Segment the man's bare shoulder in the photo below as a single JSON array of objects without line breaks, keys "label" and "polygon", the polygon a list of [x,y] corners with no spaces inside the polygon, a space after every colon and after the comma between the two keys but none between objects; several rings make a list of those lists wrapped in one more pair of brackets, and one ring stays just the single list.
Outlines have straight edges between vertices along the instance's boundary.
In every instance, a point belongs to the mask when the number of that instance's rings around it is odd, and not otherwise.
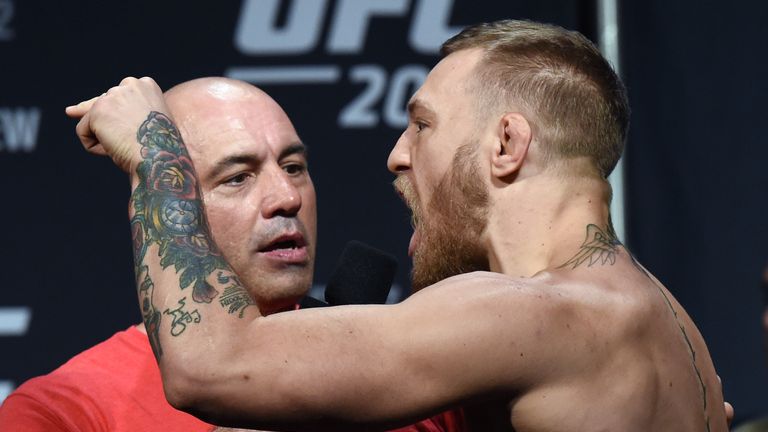
[{"label": "man's bare shoulder", "polygon": [[[446,279],[411,296],[414,301],[456,316],[460,315],[468,319],[486,320],[500,338],[506,337],[520,345],[528,345],[537,352],[551,345],[562,348],[581,343],[586,339],[601,339],[603,347],[610,347],[605,342],[620,341],[630,332],[637,330],[636,323],[643,322],[646,315],[650,313],[645,300],[616,290],[604,282],[565,277],[556,273],[542,273],[530,278],[487,272],[474,272]],[[598,351],[575,349],[568,352],[580,355],[587,353],[599,355]],[[543,339],[548,344],[540,344]]]},{"label": "man's bare shoulder", "polygon": [[576,371],[590,369],[597,365],[616,360],[616,353],[626,353],[643,347],[641,342],[657,331],[658,321],[652,317],[665,314],[666,303],[656,288],[647,284],[639,273],[629,270],[619,278],[594,272],[585,273],[562,271],[543,272],[529,278],[489,272],[476,272],[452,277],[425,289],[414,295],[416,301],[447,313],[447,316],[461,316],[469,320],[486,321],[485,330],[494,332],[499,341],[508,340],[521,349],[514,353],[510,351],[506,355],[530,355],[540,359],[538,366],[556,368],[563,364],[584,366],[562,369],[566,374]]},{"label": "man's bare shoulder", "polygon": [[439,297],[460,292],[468,298],[479,296],[524,296],[548,291],[552,286],[546,280],[537,278],[514,277],[501,273],[481,271],[476,271],[447,278],[412,295],[415,299],[419,296]]},{"label": "man's bare shoulder", "polygon": [[589,279],[565,276],[558,272],[542,272],[533,277],[516,277],[494,272],[474,272],[451,277],[424,289],[413,295],[412,298],[430,302],[437,301],[459,301],[462,307],[467,308],[478,306],[494,309],[525,305],[526,309],[520,313],[535,313],[541,309],[551,312],[558,310],[563,313],[571,313],[575,310],[585,312],[592,310],[603,313],[607,309],[622,307],[632,307],[636,313],[642,313],[643,297],[633,298],[633,294],[616,290],[609,281],[598,279]]}]

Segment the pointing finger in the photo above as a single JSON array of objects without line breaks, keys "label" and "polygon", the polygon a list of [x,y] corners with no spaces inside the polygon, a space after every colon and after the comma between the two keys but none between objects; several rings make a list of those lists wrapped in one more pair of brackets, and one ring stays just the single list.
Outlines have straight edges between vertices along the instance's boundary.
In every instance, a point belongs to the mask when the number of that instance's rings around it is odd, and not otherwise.
[{"label": "pointing finger", "polygon": [[76,118],[80,118],[84,116],[96,101],[98,99],[105,94],[94,97],[88,100],[79,103],[75,105],[68,106],[65,108],[65,112],[69,117]]}]

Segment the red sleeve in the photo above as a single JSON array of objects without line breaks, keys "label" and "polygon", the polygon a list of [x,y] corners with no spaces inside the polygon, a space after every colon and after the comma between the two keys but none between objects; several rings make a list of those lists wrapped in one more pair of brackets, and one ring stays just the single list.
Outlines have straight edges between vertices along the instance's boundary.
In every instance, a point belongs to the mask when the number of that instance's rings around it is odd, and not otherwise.
[{"label": "red sleeve", "polygon": [[52,431],[57,432],[102,431],[108,429],[100,416],[100,411],[94,406],[92,398],[87,395],[82,394],[76,386],[71,385],[65,380],[50,375],[30,379],[7,397],[0,408],[0,431]]},{"label": "red sleeve", "polygon": [[464,419],[463,411],[460,409],[453,409],[455,410],[447,411],[431,419],[440,426],[443,432],[461,432],[467,430],[467,428]]},{"label": "red sleeve", "polygon": [[390,432],[462,432],[466,430],[464,422],[463,413],[460,409],[448,411],[428,419],[424,420],[412,425],[397,429]]},{"label": "red sleeve", "polygon": [[426,419],[428,420],[423,420],[413,425],[408,426],[391,431],[389,432],[444,432],[430,419]]},{"label": "red sleeve", "polygon": [[71,431],[57,417],[54,413],[50,412],[46,406],[33,398],[25,394],[14,393],[7,397],[0,409],[0,430],[5,431],[18,431],[41,432],[51,431],[56,432]]}]

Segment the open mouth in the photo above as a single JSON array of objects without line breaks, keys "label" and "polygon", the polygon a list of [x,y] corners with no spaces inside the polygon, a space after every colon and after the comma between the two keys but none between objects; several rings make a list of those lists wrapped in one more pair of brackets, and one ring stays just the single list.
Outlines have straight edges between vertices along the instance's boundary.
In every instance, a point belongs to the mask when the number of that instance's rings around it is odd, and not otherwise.
[{"label": "open mouth", "polygon": [[298,242],[294,240],[286,240],[284,241],[280,241],[271,244],[262,250],[264,252],[268,252],[283,249],[296,249],[304,246]]},{"label": "open mouth", "polygon": [[260,254],[274,263],[280,263],[280,265],[306,265],[310,260],[309,253],[306,241],[303,235],[299,232],[285,234],[275,238],[263,247],[258,250]]},{"label": "open mouth", "polygon": [[270,252],[282,250],[299,249],[305,247],[306,243],[303,236],[299,233],[280,236],[272,241],[264,247],[260,249],[260,252]]}]

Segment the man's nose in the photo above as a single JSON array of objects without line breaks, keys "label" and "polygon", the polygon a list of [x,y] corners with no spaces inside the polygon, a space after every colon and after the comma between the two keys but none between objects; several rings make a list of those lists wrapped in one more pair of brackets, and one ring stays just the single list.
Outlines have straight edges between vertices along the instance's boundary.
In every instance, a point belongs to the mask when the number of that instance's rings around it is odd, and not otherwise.
[{"label": "man's nose", "polygon": [[297,187],[291,180],[287,173],[277,166],[276,168],[269,176],[269,181],[265,183],[264,198],[262,204],[262,214],[264,218],[271,218],[277,216],[295,216],[301,208],[302,202],[301,195]]},{"label": "man's nose", "polygon": [[397,174],[410,169],[410,156],[409,145],[405,136],[407,131],[403,132],[390,153],[387,163],[388,169],[393,173]]}]

